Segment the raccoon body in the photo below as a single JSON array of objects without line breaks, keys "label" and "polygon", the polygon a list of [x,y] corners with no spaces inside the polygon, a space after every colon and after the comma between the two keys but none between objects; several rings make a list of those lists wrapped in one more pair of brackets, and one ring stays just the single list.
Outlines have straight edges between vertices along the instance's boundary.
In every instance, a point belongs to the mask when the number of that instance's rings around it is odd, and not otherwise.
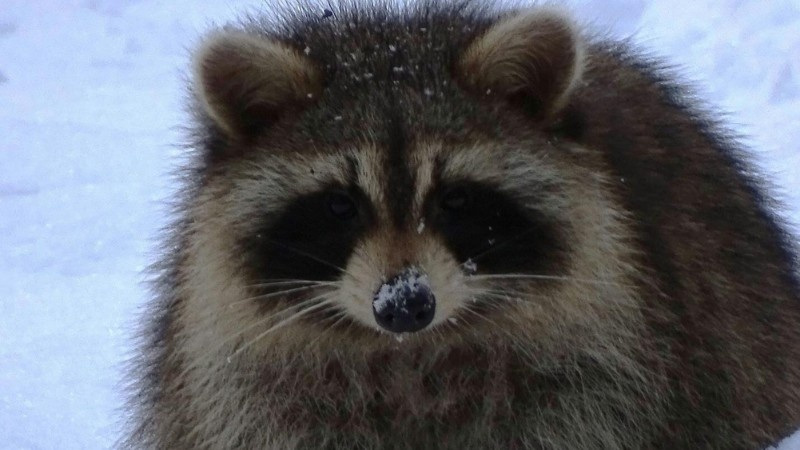
[{"label": "raccoon body", "polygon": [[333,11],[294,10],[220,29],[208,37],[195,56],[193,152],[173,229],[160,265],[140,358],[131,433],[122,446],[154,448],[517,448],[521,449],[764,448],[800,427],[800,291],[793,243],[771,211],[773,206],[739,148],[658,65],[622,44],[590,37],[561,11],[542,7],[510,11],[468,3],[423,2],[412,6],[348,3]]}]

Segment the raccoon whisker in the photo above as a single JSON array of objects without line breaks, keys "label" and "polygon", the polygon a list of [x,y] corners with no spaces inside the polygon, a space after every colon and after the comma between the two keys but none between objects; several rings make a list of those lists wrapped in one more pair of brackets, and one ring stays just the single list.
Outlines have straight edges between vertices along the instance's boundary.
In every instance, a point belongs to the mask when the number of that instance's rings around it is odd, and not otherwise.
[{"label": "raccoon whisker", "polygon": [[[540,294],[503,288],[505,289],[498,290],[488,289],[476,294],[477,297],[485,296],[509,301],[520,302],[526,302],[530,300],[545,300],[548,298]],[[626,306],[634,308],[641,309],[643,306],[636,304],[629,304],[623,301],[615,301],[612,299],[605,299],[601,302],[591,297],[583,297],[583,302],[587,304],[601,304],[605,305],[610,304],[614,304],[615,306],[626,307]]]},{"label": "raccoon whisker", "polygon": [[303,309],[284,319],[259,334],[254,338],[240,347],[231,354],[228,358],[233,358],[269,334],[285,326],[307,314],[328,306],[334,302],[330,299],[326,299],[316,304]]},{"label": "raccoon whisker", "polygon": [[523,297],[538,298],[545,298],[542,295],[534,293],[530,293],[522,291],[518,291],[505,288],[503,289],[487,289],[482,291],[476,295],[479,298],[483,296],[490,296],[501,297],[505,298],[509,300],[522,300]]},{"label": "raccoon whisker", "polygon": [[[289,289],[278,292],[271,292],[267,294],[257,295],[233,301],[226,304],[224,309],[218,310],[207,310],[208,316],[218,316],[221,314],[235,314],[238,310],[235,306],[245,303],[262,301],[271,298],[277,297],[295,292],[308,291],[321,288],[320,286],[305,286],[307,287]],[[280,314],[290,308],[293,309],[306,304],[309,300],[321,298],[318,296],[311,299],[302,300],[298,299],[297,301],[291,302],[284,308],[277,311],[270,315],[258,320],[268,320],[276,315]],[[320,296],[328,295],[332,291],[328,291]]]},{"label": "raccoon whisker", "polygon": [[330,281],[314,280],[286,279],[270,279],[265,282],[248,285],[245,286],[248,288],[259,288],[275,286],[291,285],[300,284],[311,284],[323,286],[334,286],[338,284],[338,283]]},{"label": "raccoon whisker", "polygon": [[[461,308],[455,312],[455,314],[447,319],[443,323],[438,326],[434,327],[431,331],[436,338],[446,339],[446,332],[456,331],[460,332],[464,331],[469,332],[471,328],[470,324],[467,320],[463,320],[460,314]],[[476,311],[471,310],[467,313],[476,314],[480,314]],[[490,319],[482,317],[485,321]],[[466,305],[462,309],[467,310]]]},{"label": "raccoon whisker", "polygon": [[231,335],[224,338],[219,344],[219,348],[239,337],[248,331],[280,316],[289,313],[293,313],[299,309],[301,309],[306,306],[315,304],[326,297],[329,293],[329,292],[302,301],[287,308],[282,309],[264,317],[251,324],[250,324]]},{"label": "raccoon whisker", "polygon": [[346,318],[346,312],[342,310],[338,310],[333,316],[323,319],[323,321],[328,321],[334,318],[337,318],[337,320],[325,327],[318,333],[316,338],[304,345],[303,350],[299,351],[291,358],[291,362],[286,365],[292,365],[294,362],[303,357],[310,348],[323,337],[329,333],[334,326]]},{"label": "raccoon whisker", "polygon": [[304,251],[285,244],[276,240],[268,239],[267,241],[284,249],[295,253],[298,255],[303,256],[334,269],[335,269],[341,273],[349,273],[346,269],[331,263],[314,255]]},{"label": "raccoon whisker", "polygon": [[488,288],[468,287],[461,292],[463,296],[472,298],[479,300],[488,296],[495,297],[501,297],[508,300],[515,300],[522,301],[522,298],[527,297],[535,299],[540,299],[545,297],[540,294],[529,292],[513,290],[508,288]]},{"label": "raccoon whisker", "polygon": [[488,292],[483,295],[481,305],[491,311],[499,310],[506,304],[512,303],[519,304],[529,303],[528,299],[525,299],[518,296],[506,293],[488,293]]},{"label": "raccoon whisker", "polygon": [[332,323],[328,324],[325,328],[322,329],[322,332],[326,332],[348,317],[346,311],[340,309],[336,309],[338,310],[331,316],[323,319],[323,322],[330,321],[336,319]]},{"label": "raccoon whisker", "polygon": [[315,289],[322,287],[326,287],[327,285],[320,286],[318,285],[313,285],[311,286],[306,286],[300,287],[281,290],[279,291],[271,292],[254,296],[234,301],[228,304],[229,307],[239,304],[252,301],[258,301],[276,297],[296,292],[300,292],[308,290]]},{"label": "raccoon whisker", "polygon": [[[268,297],[278,296],[289,291],[282,291],[280,292],[275,292],[263,295],[254,296],[236,300],[226,304],[224,308],[218,309],[211,309],[205,312],[202,318],[219,317],[223,314],[235,314],[240,311],[234,306],[244,303],[258,301]],[[328,293],[319,296],[303,300],[297,299],[299,301],[291,302],[283,308],[276,309],[273,313],[258,319],[260,323],[283,313],[290,309],[295,309],[306,304],[310,301],[320,298]],[[308,287],[309,291],[312,287]]]},{"label": "raccoon whisker", "polygon": [[[295,311],[294,314],[278,322],[245,344],[228,355],[225,359],[223,363],[227,363],[231,362],[233,358],[248,347],[260,340],[269,333],[288,324],[288,323],[309,312],[308,309],[317,308],[321,306],[321,303],[317,303],[304,310]],[[227,343],[240,336],[245,332],[255,326],[260,326],[279,315],[280,314],[275,314],[249,326],[245,329],[226,339],[222,344]],[[319,297],[313,300],[318,301]],[[299,357],[300,353],[296,356]]]},{"label": "raccoon whisker", "polygon": [[607,286],[624,287],[632,287],[625,284],[609,281],[584,279],[567,276],[546,275],[530,274],[484,274],[482,275],[472,275],[467,279],[483,280],[522,279],[569,281],[579,283],[591,284]]},{"label": "raccoon whisker", "polygon": [[494,321],[484,315],[479,313],[479,312],[474,310],[471,305],[468,304],[458,311],[464,311],[473,315],[487,322],[491,325],[498,328],[498,324]]},{"label": "raccoon whisker", "polygon": [[504,248],[514,241],[527,235],[537,230],[534,226],[519,233],[492,246],[485,250],[474,255],[469,257],[468,260],[463,262],[462,265],[466,264],[470,261],[476,261],[480,258],[485,256],[493,251]]},{"label": "raccoon whisker", "polygon": [[336,318],[336,320],[324,327],[320,332],[316,338],[315,338],[306,345],[306,349],[311,347],[324,336],[328,335],[332,329],[341,322],[347,318],[347,314],[344,310],[339,310],[331,317],[324,320],[331,320]]},{"label": "raccoon whisker", "polygon": [[426,333],[433,336],[430,338],[434,343],[444,341],[447,336],[447,332],[460,331],[465,329],[465,321],[461,321],[454,323],[448,320],[444,321],[446,322],[438,326],[434,327]]},{"label": "raccoon whisker", "polygon": [[453,324],[448,321],[446,322],[449,322],[445,324],[440,327],[434,327],[427,330],[426,329],[426,333],[429,335],[433,335],[434,339],[436,339],[441,338],[444,334],[441,328],[448,325],[452,326]]}]

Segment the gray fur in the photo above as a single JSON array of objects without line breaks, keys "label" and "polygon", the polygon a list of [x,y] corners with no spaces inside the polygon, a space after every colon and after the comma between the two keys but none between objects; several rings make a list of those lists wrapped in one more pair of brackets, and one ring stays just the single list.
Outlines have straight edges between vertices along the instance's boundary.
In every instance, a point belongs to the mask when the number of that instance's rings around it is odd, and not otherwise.
[{"label": "gray fur", "polygon": [[[507,12],[477,3],[423,2],[404,7],[347,1],[325,18],[322,10],[287,7],[273,19],[254,17],[226,28],[279,47],[306,78],[254,110],[241,109],[242,90],[204,100],[203,72],[196,81],[191,152],[176,205],[176,223],[169,229],[135,366],[129,433],[121,448],[295,448],[592,449],[681,448],[760,449],[800,427],[800,290],[795,245],[775,214],[775,206],[739,145],[658,62],[621,43],[596,39],[553,10]],[[332,183],[359,185],[375,211],[371,231],[357,240],[340,278],[304,297],[266,296],[258,289],[247,247],[261,238],[260,226],[275,226],[287,204]],[[554,243],[537,278],[517,277],[516,270],[499,276],[465,269],[425,216],[427,193],[441,183],[465,178],[493,186],[539,220]],[[377,330],[364,306],[381,281],[410,262],[426,269],[439,303],[432,327],[402,339]],[[555,24],[548,45],[532,53],[509,52],[505,73],[487,73],[499,65],[465,64],[464,53],[496,25],[524,13],[553,18],[520,24]],[[300,301],[316,309],[287,322]],[[236,70],[228,86],[251,86]],[[573,50],[575,61],[558,59],[565,45]],[[570,80],[540,81],[544,71]],[[258,111],[259,120],[250,122],[246,111]]]}]

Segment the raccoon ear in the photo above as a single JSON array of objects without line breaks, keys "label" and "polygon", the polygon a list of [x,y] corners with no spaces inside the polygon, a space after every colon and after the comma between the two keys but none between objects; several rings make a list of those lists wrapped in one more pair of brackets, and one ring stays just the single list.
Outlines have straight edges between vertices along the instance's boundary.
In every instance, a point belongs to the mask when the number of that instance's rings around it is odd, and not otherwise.
[{"label": "raccoon ear", "polygon": [[522,106],[540,120],[547,120],[558,114],[567,103],[573,90],[580,80],[585,62],[583,43],[574,24],[564,13],[552,8],[535,8],[500,20],[474,41],[462,55],[457,67],[457,75],[465,87],[480,95],[501,95]]},{"label": "raccoon ear", "polygon": [[228,137],[236,139],[247,138],[271,124],[287,111],[306,107],[317,98],[321,88],[319,73],[308,59],[290,47],[268,38],[239,31],[223,30],[210,36],[194,57],[195,80],[194,88],[201,107]]}]

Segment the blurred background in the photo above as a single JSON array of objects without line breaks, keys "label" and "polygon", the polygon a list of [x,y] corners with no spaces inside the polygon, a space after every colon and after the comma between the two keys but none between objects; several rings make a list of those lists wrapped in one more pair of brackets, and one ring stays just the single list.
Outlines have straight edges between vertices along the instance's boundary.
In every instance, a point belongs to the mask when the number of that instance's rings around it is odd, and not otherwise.
[{"label": "blurred background", "polygon": [[[165,200],[175,188],[168,175],[176,162],[182,137],[179,126],[186,121],[182,103],[190,50],[207,28],[235,18],[237,14],[266,9],[259,1],[119,0],[1,0],[0,5],[0,355],[0,449],[70,449],[111,447],[118,436],[122,391],[122,363],[131,353],[131,331],[148,296],[142,271],[153,258],[158,228],[166,223]],[[582,20],[603,33],[627,38],[676,64],[702,97],[726,113],[726,123],[743,135],[761,167],[779,189],[796,234],[800,218],[800,0],[565,0]],[[800,448],[800,437],[782,447]]]}]

